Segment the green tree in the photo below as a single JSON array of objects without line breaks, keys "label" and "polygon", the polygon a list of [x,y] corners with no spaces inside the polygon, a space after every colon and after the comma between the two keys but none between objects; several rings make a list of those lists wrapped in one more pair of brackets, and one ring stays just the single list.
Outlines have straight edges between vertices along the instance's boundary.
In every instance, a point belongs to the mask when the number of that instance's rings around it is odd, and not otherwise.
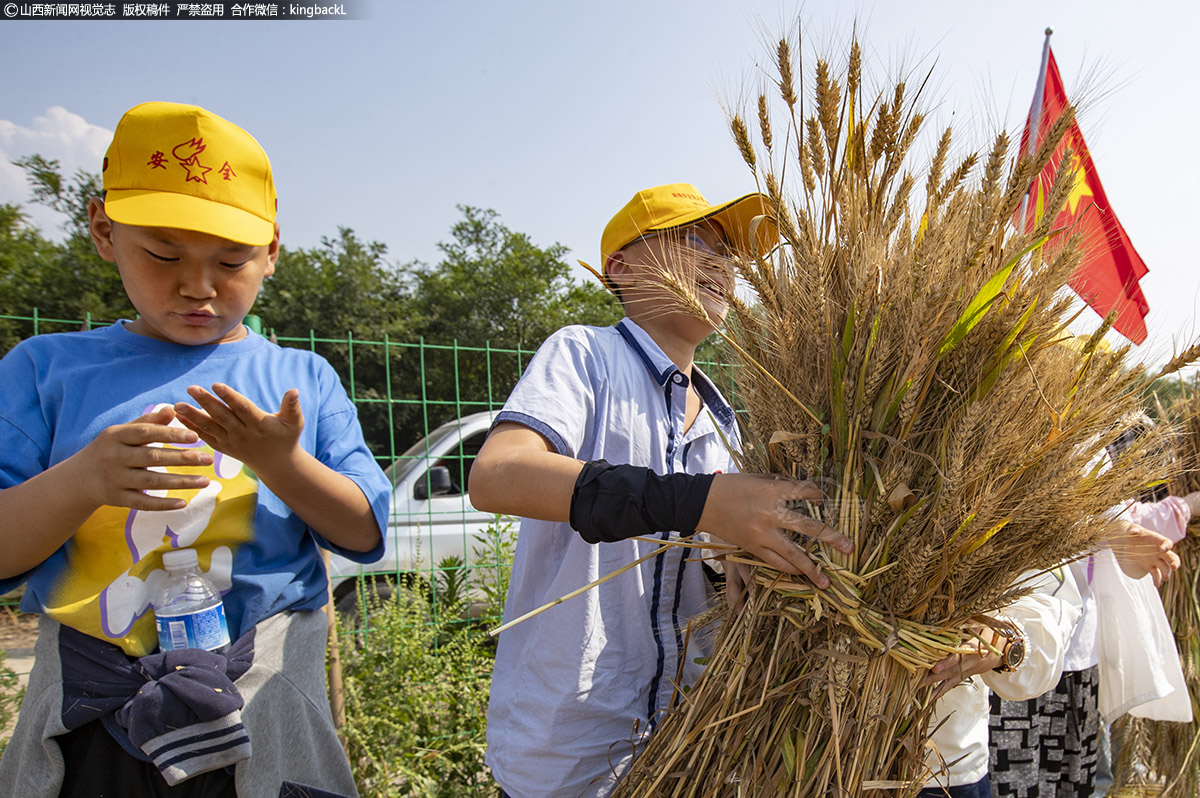
[{"label": "green tree", "polygon": [[1144,405],[1148,414],[1158,421],[1166,420],[1162,417],[1162,411],[1170,411],[1175,404],[1200,393],[1200,372],[1191,375],[1177,374],[1155,380],[1144,389]]},{"label": "green tree", "polygon": [[102,179],[100,175],[80,169],[69,180],[62,175],[60,162],[35,154],[12,162],[24,169],[32,190],[34,202],[45,205],[66,216],[63,227],[69,234],[87,237],[89,228],[88,205],[91,198],[103,196]]},{"label": "green tree", "polygon": [[[265,282],[254,312],[262,319],[264,333],[274,333],[284,345],[310,347],[326,358],[337,370],[352,397],[359,403],[359,415],[368,444],[385,461],[395,454],[394,431],[397,427],[412,423],[404,406],[388,408],[388,395],[402,389],[394,380],[389,387],[389,371],[402,349],[385,346],[385,342],[405,342],[410,336],[410,299],[401,272],[386,260],[386,246],[379,242],[363,242],[351,229],[342,226],[335,238],[324,237],[318,247],[292,249],[282,248],[275,274]],[[409,442],[402,438],[401,448]]]},{"label": "green tree", "polygon": [[[571,323],[606,325],[615,322],[621,315],[619,305],[602,286],[574,281],[564,257],[567,248],[557,243],[540,248],[526,235],[503,226],[496,211],[458,205],[463,218],[452,227],[450,240],[438,244],[443,257],[434,267],[418,262],[405,266],[412,284],[413,330],[425,343],[447,348],[426,350],[422,372],[405,371],[405,378],[424,391],[431,427],[463,413],[501,405],[519,376],[530,354],[556,329]],[[479,403],[463,405],[464,397]]]},{"label": "green tree", "polygon": [[[35,308],[42,319],[113,321],[118,318],[131,316],[133,309],[125,294],[115,265],[105,261],[96,253],[88,231],[87,206],[90,199],[101,194],[100,177],[80,170],[69,181],[61,175],[59,162],[35,155],[13,162],[25,169],[33,192],[33,200],[63,214],[66,238],[58,244],[46,240],[17,206],[5,206],[0,215],[0,263],[5,267],[6,285],[0,296],[0,311],[7,315],[30,316]],[[70,329],[50,324],[38,331]],[[23,336],[33,333],[31,325],[24,325]]]},{"label": "green tree", "polygon": [[444,257],[433,269],[416,263],[408,266],[414,280],[414,298],[426,321],[422,332],[428,340],[447,343],[453,340],[479,345],[487,341],[499,347],[535,348],[552,332],[567,323],[608,324],[620,317],[619,307],[610,294],[598,285],[577,283],[571,278],[569,266],[563,258],[568,249],[558,242],[544,248],[534,245],[526,234],[512,231],[501,223],[495,211],[459,205],[463,218],[451,228],[451,240],[438,245]]},{"label": "green tree", "polygon": [[394,335],[404,335],[408,313],[408,293],[400,272],[386,261],[386,246],[378,242],[363,242],[349,227],[339,227],[337,237],[323,237],[319,246],[307,249],[282,247],[274,275],[266,280],[254,311],[264,320],[264,327],[272,329],[280,336],[308,337],[311,330],[327,337],[345,338],[348,332],[360,338],[378,339],[384,331]]},{"label": "green tree", "polygon": [[[27,218],[18,205],[2,204],[0,208],[0,314],[27,316],[33,307],[29,303],[31,299],[30,283],[37,275],[50,272],[57,251],[53,243],[45,239],[37,229],[29,225]],[[0,322],[0,351],[5,352],[30,333],[29,324],[3,318]]]}]

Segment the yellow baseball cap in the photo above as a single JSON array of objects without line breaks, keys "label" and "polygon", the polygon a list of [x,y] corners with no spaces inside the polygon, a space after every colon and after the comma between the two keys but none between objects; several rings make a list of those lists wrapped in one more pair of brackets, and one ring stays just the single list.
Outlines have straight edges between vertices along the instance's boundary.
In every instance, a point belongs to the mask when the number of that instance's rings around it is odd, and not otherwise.
[{"label": "yellow baseball cap", "polygon": [[198,106],[150,101],[130,109],[122,116],[104,160],[102,172],[106,214],[113,220],[127,225],[176,228],[203,232],[240,243],[259,246],[272,241],[278,203],[268,157],[256,140],[240,127]]},{"label": "yellow baseball cap", "polygon": [[[709,219],[719,222],[735,251],[742,254],[762,254],[774,244],[778,236],[776,227],[770,216],[766,195],[753,193],[716,206],[710,204],[692,184],[675,183],[639,191],[608,223],[602,235],[601,246],[601,262],[606,273],[609,256],[648,233],[687,226]],[[764,217],[756,227],[752,221],[759,216]]]}]

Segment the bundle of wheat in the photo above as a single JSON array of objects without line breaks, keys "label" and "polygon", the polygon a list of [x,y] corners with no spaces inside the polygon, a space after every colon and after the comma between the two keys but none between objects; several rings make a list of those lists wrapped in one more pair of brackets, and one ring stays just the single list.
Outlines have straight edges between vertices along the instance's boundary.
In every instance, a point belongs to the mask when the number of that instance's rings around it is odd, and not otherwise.
[{"label": "bundle of wheat", "polygon": [[[1119,795],[1159,795],[1177,798],[1200,795],[1200,596],[1200,518],[1193,518],[1189,524],[1187,536],[1173,547],[1182,564],[1175,575],[1161,586],[1160,593],[1165,611],[1173,632],[1192,706],[1192,723],[1167,722],[1124,716],[1113,723],[1114,785]],[[1169,482],[1171,495],[1182,496],[1200,490],[1200,393],[1185,384],[1180,397],[1166,408],[1159,407],[1159,416],[1170,424],[1175,458],[1173,478]]]},{"label": "bundle of wheat", "polygon": [[[754,586],[742,612],[729,612],[705,675],[662,721],[615,794],[687,796],[771,795],[810,796],[914,795],[929,774],[923,763],[931,700],[920,682],[927,668],[950,653],[980,645],[971,618],[1000,608],[1021,593],[1018,575],[1059,564],[1097,545],[1105,534],[1104,512],[1146,483],[1145,441],[1117,467],[1103,468],[1097,456],[1137,406],[1146,371],[1126,363],[1126,351],[1097,346],[1108,325],[1077,347],[1064,346],[1072,301],[1061,289],[1081,259],[1078,237],[1049,227],[1073,186],[1066,157],[1040,223],[1027,234],[1009,226],[1025,188],[1048,160],[1071,117],[1049,120],[1046,140],[1030,157],[1014,157],[1003,133],[982,160],[970,154],[947,172],[953,146],[947,129],[920,179],[906,168],[924,120],[916,93],[902,80],[871,92],[863,81],[860,44],[854,40],[842,75],[817,58],[810,92],[797,87],[791,42],[782,40],[775,54],[777,97],[758,96],[756,145],[742,116],[732,116],[732,134],[769,203],[782,240],[768,256],[732,265],[754,296],[752,304],[730,295],[731,319],[723,335],[742,360],[735,388],[746,410],[744,470],[818,481],[829,497],[821,507],[807,507],[855,542],[852,555],[804,540],[832,582],[824,591],[742,554],[729,557],[754,564]],[[666,263],[659,278],[702,319],[705,312],[695,277]],[[1195,355],[1189,351],[1163,369],[1172,371]],[[924,186],[920,206],[909,194]]]}]

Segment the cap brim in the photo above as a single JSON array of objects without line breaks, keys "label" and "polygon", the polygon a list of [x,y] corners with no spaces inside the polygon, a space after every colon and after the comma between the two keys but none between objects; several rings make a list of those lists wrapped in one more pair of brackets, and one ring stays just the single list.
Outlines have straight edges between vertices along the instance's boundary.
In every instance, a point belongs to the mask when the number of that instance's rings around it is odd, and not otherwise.
[{"label": "cap brim", "polygon": [[121,224],[137,226],[175,228],[205,233],[247,245],[262,246],[269,244],[274,237],[274,223],[235,207],[190,195],[169,192],[128,189],[107,191],[105,197],[105,213],[113,220]]},{"label": "cap brim", "polygon": [[[778,238],[777,228],[770,214],[766,196],[759,193],[752,193],[719,205],[685,214],[662,224],[649,228],[648,232],[667,230],[692,225],[702,221],[712,220],[720,223],[736,252],[744,254],[763,255],[774,245]],[[755,223],[756,217],[763,217]]]}]

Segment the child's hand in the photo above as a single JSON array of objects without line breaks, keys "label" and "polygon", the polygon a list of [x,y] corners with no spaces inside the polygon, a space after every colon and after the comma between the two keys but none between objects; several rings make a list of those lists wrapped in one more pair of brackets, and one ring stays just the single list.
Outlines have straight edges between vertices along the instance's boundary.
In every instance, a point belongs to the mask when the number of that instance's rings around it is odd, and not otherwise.
[{"label": "child's hand", "polygon": [[937,688],[932,695],[933,700],[939,699],[956,686],[974,675],[986,673],[1000,667],[1002,663],[999,655],[991,653],[980,644],[977,652],[952,654],[937,662],[926,675],[921,683],[922,687],[936,684]]},{"label": "child's hand", "polygon": [[1116,522],[1115,535],[1109,541],[1121,569],[1132,579],[1139,579],[1150,573],[1157,588],[1180,567],[1180,559],[1174,551],[1172,542],[1164,536],[1128,521],[1122,520]]},{"label": "child's hand", "polygon": [[845,553],[854,550],[851,541],[831,527],[789,508],[788,502],[799,500],[821,502],[825,497],[813,483],[778,479],[766,475],[744,474],[718,474],[713,480],[698,527],[723,540],[739,546],[756,555],[772,567],[793,574],[804,574],[819,588],[828,587],[829,581],[805,552],[786,535],[784,530],[794,531],[813,539],[822,541]]},{"label": "child's hand", "polygon": [[203,409],[182,402],[175,405],[180,421],[214,449],[239,460],[257,471],[257,463],[274,463],[294,455],[304,423],[297,389],[291,389],[284,394],[278,413],[267,413],[229,386],[218,383],[212,386],[212,393],[199,386],[190,386],[188,392]]},{"label": "child's hand", "polygon": [[150,469],[177,466],[205,466],[212,463],[212,454],[200,450],[170,448],[151,444],[194,444],[197,440],[196,432],[167,425],[176,417],[170,407],[162,407],[128,423],[107,427],[77,455],[86,466],[79,470],[84,479],[83,492],[96,507],[105,505],[152,511],[177,510],[187,505],[184,499],[152,496],[145,491],[201,489],[209,484],[206,476],[164,473]]},{"label": "child's hand", "polygon": [[724,571],[726,578],[726,600],[735,612],[739,612],[744,608],[748,592],[748,586],[753,578],[753,568],[740,562],[725,561],[724,566]]}]

